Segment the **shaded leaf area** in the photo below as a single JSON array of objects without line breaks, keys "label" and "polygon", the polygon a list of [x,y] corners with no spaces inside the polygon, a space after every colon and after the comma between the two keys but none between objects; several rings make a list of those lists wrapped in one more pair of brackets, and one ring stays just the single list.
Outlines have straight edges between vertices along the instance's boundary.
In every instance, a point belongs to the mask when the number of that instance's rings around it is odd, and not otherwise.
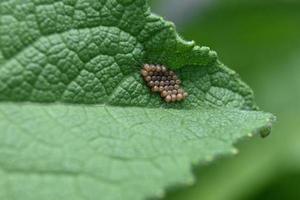
[{"label": "shaded leaf area", "polygon": [[[66,1],[52,0],[7,0],[0,3],[0,128],[0,183],[0,197],[4,199],[52,199],[110,199],[135,200],[163,196],[165,188],[194,182],[190,170],[192,166],[208,162],[218,156],[232,154],[236,152],[232,145],[240,139],[248,135],[269,131],[273,119],[273,115],[251,110],[257,110],[252,91],[239,77],[235,72],[229,69],[218,60],[215,52],[206,47],[201,47],[191,42],[184,41],[176,32],[173,24],[150,12],[149,7],[146,0],[70,0]],[[183,103],[169,104],[164,103],[157,94],[152,94],[145,85],[139,73],[143,63],[153,63],[164,64],[175,71],[182,81],[182,86],[190,95]]]}]

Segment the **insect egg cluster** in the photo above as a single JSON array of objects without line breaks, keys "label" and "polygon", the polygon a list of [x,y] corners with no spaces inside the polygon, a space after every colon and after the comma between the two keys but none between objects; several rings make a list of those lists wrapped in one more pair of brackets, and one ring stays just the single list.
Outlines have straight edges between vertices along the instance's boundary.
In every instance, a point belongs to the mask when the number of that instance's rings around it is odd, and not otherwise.
[{"label": "insect egg cluster", "polygon": [[153,92],[159,92],[161,97],[167,102],[172,102],[185,100],[184,99],[189,95],[180,87],[181,81],[176,75],[173,71],[169,70],[164,66],[162,65],[158,65],[144,64],[143,68],[141,69],[141,73],[143,77],[147,84]]}]

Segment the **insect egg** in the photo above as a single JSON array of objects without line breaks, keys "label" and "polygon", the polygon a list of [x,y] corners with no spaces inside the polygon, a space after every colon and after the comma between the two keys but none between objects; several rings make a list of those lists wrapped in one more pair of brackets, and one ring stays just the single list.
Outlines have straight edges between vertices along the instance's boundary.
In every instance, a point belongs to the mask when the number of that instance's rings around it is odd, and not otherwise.
[{"label": "insect egg", "polygon": [[147,82],[151,81],[151,76],[146,76],[145,79]]},{"label": "insect egg", "polygon": [[183,90],[182,89],[178,89],[178,93],[183,93]]},{"label": "insect egg", "polygon": [[155,86],[154,85],[154,82],[152,81],[151,81],[147,84],[151,87]]},{"label": "insect egg", "polygon": [[159,90],[161,93],[164,89],[164,87],[163,86],[159,86]]},{"label": "insect egg", "polygon": [[153,71],[154,69],[154,65],[149,65],[150,67],[150,71]]},{"label": "insect egg", "polygon": [[177,97],[175,94],[172,94],[171,97],[171,99],[173,102],[176,101]]},{"label": "insect egg", "polygon": [[159,91],[159,90],[158,86],[155,86],[151,89],[155,92]]},{"label": "insect egg", "polygon": [[166,97],[168,94],[168,92],[164,90],[165,91],[162,91],[161,95],[162,97]]},{"label": "insect egg", "polygon": [[177,101],[179,101],[183,99],[183,95],[180,93],[178,93],[176,97],[177,99]]},{"label": "insect egg", "polygon": [[142,71],[141,69],[141,73],[144,77],[148,75],[148,72],[147,71],[143,69]]},{"label": "insect egg", "polygon": [[168,103],[170,102],[181,101],[185,99],[188,95],[180,86],[181,82],[177,75],[176,75],[174,71],[169,71],[166,67],[162,65],[144,64],[142,69],[141,70],[141,74],[146,83],[150,88],[153,92],[159,92],[161,97]]},{"label": "insect egg", "polygon": [[166,103],[167,102],[170,102],[172,99],[173,98],[169,95],[168,94],[165,98]]},{"label": "insect egg", "polygon": [[143,68],[144,69],[147,71],[150,71],[150,66],[147,64],[145,64]]},{"label": "insect egg", "polygon": [[156,69],[157,72],[160,72],[161,71],[161,67],[159,66],[157,66]]}]

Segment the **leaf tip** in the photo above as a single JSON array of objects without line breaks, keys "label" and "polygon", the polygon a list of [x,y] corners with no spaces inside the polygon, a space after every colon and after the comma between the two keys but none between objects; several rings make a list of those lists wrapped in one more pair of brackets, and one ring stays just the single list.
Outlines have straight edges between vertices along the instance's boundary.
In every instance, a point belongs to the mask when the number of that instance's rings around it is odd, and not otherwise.
[{"label": "leaf tip", "polygon": [[273,123],[276,121],[276,117],[273,115],[271,115],[268,119],[265,126],[260,127],[255,130],[254,133],[257,134],[258,134],[263,138],[268,137],[266,136],[270,135],[272,128]]}]

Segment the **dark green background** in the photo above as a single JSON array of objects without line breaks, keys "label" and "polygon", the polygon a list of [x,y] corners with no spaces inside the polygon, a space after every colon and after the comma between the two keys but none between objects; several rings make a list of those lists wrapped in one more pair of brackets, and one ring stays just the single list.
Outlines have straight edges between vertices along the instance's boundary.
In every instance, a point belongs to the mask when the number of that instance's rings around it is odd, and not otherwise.
[{"label": "dark green background", "polygon": [[[241,152],[235,157],[219,159],[211,165],[194,168],[197,179],[195,185],[189,188],[173,188],[167,195],[166,200],[196,200],[200,199],[207,200],[251,200],[262,199],[267,200],[300,199],[300,2],[279,0],[275,1],[248,1],[244,0],[236,1],[232,0],[222,1],[215,0],[213,4],[206,8],[196,7],[185,12],[195,12],[193,17],[179,24],[178,30],[185,39],[195,40],[198,44],[208,46],[217,51],[220,59],[227,65],[237,71],[241,76],[254,90],[257,102],[261,109],[274,113],[277,117],[277,121],[270,136],[264,139],[259,138],[243,141],[237,145]],[[167,18],[173,18],[161,8],[163,1],[152,1],[154,11]]]}]

